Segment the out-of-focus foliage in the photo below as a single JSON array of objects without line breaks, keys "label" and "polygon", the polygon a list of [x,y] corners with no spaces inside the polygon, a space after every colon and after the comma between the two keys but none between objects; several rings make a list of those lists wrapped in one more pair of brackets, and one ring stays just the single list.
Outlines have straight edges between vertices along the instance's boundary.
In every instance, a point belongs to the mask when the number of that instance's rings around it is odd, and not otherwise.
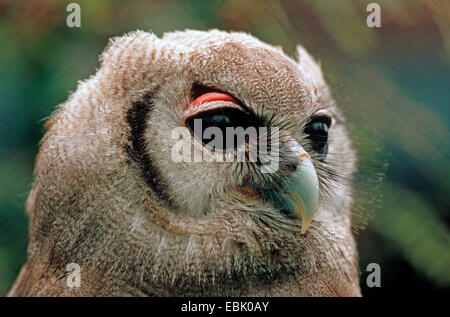
[{"label": "out-of-focus foliage", "polygon": [[[419,290],[448,291],[450,283],[449,192],[450,188],[449,141],[449,123],[450,3],[446,0],[401,1],[376,1],[382,7],[381,28],[367,28],[366,23],[368,1],[357,0],[265,1],[226,0],[220,1],[76,1],[81,7],[81,28],[67,28],[66,23],[66,6],[70,1],[43,0],[15,1],[0,1],[0,295],[6,294],[25,259],[27,220],[24,210],[24,203],[32,182],[32,169],[45,118],[76,89],[77,81],[89,77],[98,65],[98,56],[110,37],[137,29],[150,30],[161,36],[164,32],[185,28],[239,30],[248,32],[271,44],[282,46],[288,54],[295,55],[295,44],[301,43],[320,60],[337,99],[345,111],[360,159],[360,173],[357,179],[359,213],[376,208],[367,229],[360,232],[358,236],[362,274],[361,283],[364,295],[404,294],[415,293]],[[367,289],[365,267],[372,262],[380,263],[382,273],[382,288]],[[386,178],[377,185],[378,174],[384,170]]]}]

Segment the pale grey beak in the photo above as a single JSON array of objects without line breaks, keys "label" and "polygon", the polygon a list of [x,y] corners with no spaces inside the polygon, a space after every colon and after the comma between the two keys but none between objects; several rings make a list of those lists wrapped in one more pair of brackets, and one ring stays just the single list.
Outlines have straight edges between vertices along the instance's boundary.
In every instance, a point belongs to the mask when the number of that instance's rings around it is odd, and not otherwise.
[{"label": "pale grey beak", "polygon": [[312,161],[308,153],[296,141],[290,141],[290,152],[300,161],[296,171],[286,183],[279,194],[282,196],[286,206],[294,217],[301,218],[302,220],[301,233],[304,234],[311,223],[319,203],[319,186],[317,174]]}]

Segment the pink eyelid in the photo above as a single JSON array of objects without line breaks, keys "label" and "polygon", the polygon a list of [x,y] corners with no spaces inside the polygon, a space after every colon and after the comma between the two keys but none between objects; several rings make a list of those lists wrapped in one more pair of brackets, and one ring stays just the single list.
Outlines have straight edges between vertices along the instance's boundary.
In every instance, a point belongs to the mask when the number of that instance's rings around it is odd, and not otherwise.
[{"label": "pink eyelid", "polygon": [[238,103],[236,99],[229,95],[224,93],[214,92],[210,92],[202,95],[196,98],[189,106],[190,109],[191,107],[193,111],[194,110],[198,108],[203,104],[208,102],[219,101],[227,101],[235,103]]}]

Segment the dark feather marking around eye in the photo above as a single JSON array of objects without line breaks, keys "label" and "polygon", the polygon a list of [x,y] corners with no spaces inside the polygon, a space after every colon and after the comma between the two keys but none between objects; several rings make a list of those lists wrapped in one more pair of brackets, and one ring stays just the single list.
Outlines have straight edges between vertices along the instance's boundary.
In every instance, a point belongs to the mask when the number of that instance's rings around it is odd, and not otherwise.
[{"label": "dark feather marking around eye", "polygon": [[131,134],[129,138],[131,145],[126,145],[126,150],[131,159],[138,164],[142,176],[147,184],[153,191],[159,199],[171,205],[172,204],[168,190],[168,186],[157,167],[153,164],[153,160],[150,155],[146,150],[145,141],[145,132],[149,118],[154,107],[154,95],[151,93],[147,93],[141,100],[134,102],[127,114],[127,121],[131,128]]}]

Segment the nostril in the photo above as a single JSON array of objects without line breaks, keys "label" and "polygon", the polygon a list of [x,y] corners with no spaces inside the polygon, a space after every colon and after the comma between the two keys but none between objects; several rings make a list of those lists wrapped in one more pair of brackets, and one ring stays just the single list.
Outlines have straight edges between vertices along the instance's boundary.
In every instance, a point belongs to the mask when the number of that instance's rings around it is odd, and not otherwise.
[{"label": "nostril", "polygon": [[289,155],[284,156],[284,160],[281,163],[282,166],[280,168],[285,172],[287,176],[292,174],[296,172],[298,170],[300,161],[298,158],[298,155],[292,155],[290,152]]},{"label": "nostril", "polygon": [[286,166],[286,168],[289,172],[294,173],[297,169],[299,164],[297,163],[299,162],[289,162]]}]

